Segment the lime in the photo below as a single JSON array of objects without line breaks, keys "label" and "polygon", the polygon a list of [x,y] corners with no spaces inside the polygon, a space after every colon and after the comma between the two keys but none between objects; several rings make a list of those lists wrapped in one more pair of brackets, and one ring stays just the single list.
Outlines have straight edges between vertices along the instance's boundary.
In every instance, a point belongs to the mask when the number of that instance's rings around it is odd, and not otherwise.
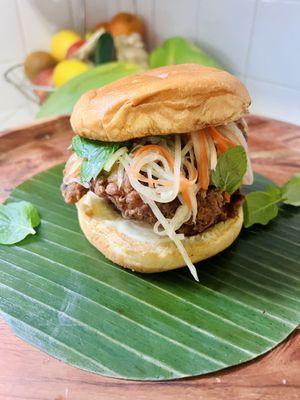
[{"label": "lime", "polygon": [[67,52],[71,45],[80,40],[81,38],[76,32],[69,30],[63,30],[58,32],[52,37],[51,42],[51,52],[54,57],[59,61],[64,59],[66,56]]},{"label": "lime", "polygon": [[53,76],[53,81],[55,86],[57,87],[61,86],[73,78],[88,70],[89,68],[88,64],[78,60],[72,59],[67,59],[69,60],[60,61],[62,62],[58,63],[54,69]]}]

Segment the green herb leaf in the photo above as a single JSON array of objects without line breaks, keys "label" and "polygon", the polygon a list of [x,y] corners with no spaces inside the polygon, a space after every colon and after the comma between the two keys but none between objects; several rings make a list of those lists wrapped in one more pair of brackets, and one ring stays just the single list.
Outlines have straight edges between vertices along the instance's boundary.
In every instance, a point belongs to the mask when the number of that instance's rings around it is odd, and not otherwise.
[{"label": "green herb leaf", "polygon": [[241,185],[244,174],[245,175],[247,167],[247,156],[245,151],[242,146],[236,146],[231,148],[226,151],[219,157],[218,162],[216,168],[212,173],[212,182],[216,187],[221,189],[231,194],[235,192]]},{"label": "green herb leaf", "polygon": [[246,228],[251,226],[256,223],[260,224],[265,225],[271,220],[277,216],[278,210],[277,203],[280,202],[280,198],[274,199],[274,197],[269,193],[261,191],[255,191],[257,192],[252,192],[246,195],[246,197],[243,208],[244,210],[244,224]]},{"label": "green herb leaf", "polygon": [[92,179],[97,177],[103,168],[104,165],[107,160],[121,145],[120,143],[103,142],[94,140],[86,139],[79,136],[75,136],[72,141],[72,148],[75,153],[80,157],[84,159],[81,168],[80,175],[80,179],[82,183],[88,183]]},{"label": "green herb leaf", "polygon": [[202,65],[220,68],[220,64],[207,54],[201,49],[190,42],[181,37],[172,37],[167,40],[159,47],[152,51],[149,61],[150,63],[150,67],[154,68],[162,66],[176,64],[193,63],[197,63]]},{"label": "green herb leaf", "polygon": [[97,44],[94,55],[94,61],[96,65],[102,64],[105,63],[112,61],[116,59],[115,48],[113,39],[110,33],[106,32],[99,37]]},{"label": "green herb leaf", "polygon": [[288,204],[296,206],[300,206],[300,174],[295,174],[281,189],[283,201],[286,204]]},{"label": "green herb leaf", "polygon": [[252,192],[246,195],[246,200],[244,204],[244,223],[245,227],[249,227],[254,224],[257,223],[265,225],[272,219],[276,217],[278,213],[278,208],[277,203],[282,202],[295,206],[300,206],[300,174],[295,174],[287,183],[280,188],[274,185],[267,186],[266,191],[262,191]]},{"label": "green herb leaf", "polygon": [[20,241],[25,238],[29,234],[35,234],[36,232],[33,228],[40,224],[40,218],[36,209],[31,203],[24,201],[16,203],[10,203],[6,205],[0,205],[0,244],[11,244],[16,243]]},{"label": "green herb leaf", "polygon": [[275,200],[281,201],[280,200],[282,199],[282,195],[281,190],[278,186],[274,185],[270,185],[266,187],[266,192]]}]

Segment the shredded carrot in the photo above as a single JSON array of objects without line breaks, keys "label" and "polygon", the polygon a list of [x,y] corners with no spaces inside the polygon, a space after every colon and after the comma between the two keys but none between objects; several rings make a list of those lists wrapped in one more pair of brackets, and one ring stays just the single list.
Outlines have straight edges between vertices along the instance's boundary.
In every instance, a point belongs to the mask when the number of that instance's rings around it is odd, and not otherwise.
[{"label": "shredded carrot", "polygon": [[192,206],[192,203],[190,198],[189,191],[188,190],[190,185],[190,181],[185,178],[182,178],[180,182],[180,191],[182,195],[184,201],[188,206],[191,210]]},{"label": "shredded carrot", "polygon": [[201,172],[200,170],[201,176],[201,180],[200,187],[205,190],[207,190],[209,185],[208,168],[208,163],[206,147],[205,138],[205,133],[200,131],[199,134],[199,138],[201,146],[201,155],[200,153],[201,161]]},{"label": "shredded carrot", "polygon": [[171,168],[175,167],[174,166],[174,161],[172,155],[165,149],[161,146],[157,145],[147,145],[140,147],[135,153],[134,158],[130,167],[132,173],[137,179],[150,185],[156,185],[158,184],[166,186],[170,186],[173,184],[172,183],[166,180],[156,179],[150,179],[146,177],[139,173],[136,169],[136,165],[137,163],[140,159],[142,153],[146,151],[153,150],[155,150],[165,157]]},{"label": "shredded carrot", "polygon": [[216,144],[218,152],[221,153],[222,153],[232,147],[236,146],[236,144],[229,139],[220,134],[215,127],[211,126],[210,129],[210,133],[212,137]]},{"label": "shredded carrot", "polygon": [[[174,169],[174,160],[172,156],[166,149],[161,146],[157,145],[145,145],[137,150],[135,153],[134,158],[130,167],[132,173],[136,178],[142,182],[147,183],[153,185],[172,186],[172,182],[167,180],[159,179],[150,179],[146,177],[139,173],[136,169],[136,165],[140,158],[142,153],[146,151],[153,150],[158,151],[161,155],[165,157],[167,161],[170,166],[170,168]],[[192,205],[189,193],[189,187],[194,183],[197,178],[197,171],[195,168],[193,179],[189,180],[183,176],[181,176],[179,190],[181,193],[184,201],[188,206],[191,210]]]},{"label": "shredded carrot", "polygon": [[140,154],[141,154],[145,151],[151,150],[155,150],[159,152],[161,155],[165,157],[169,164],[172,169],[174,166],[174,161],[172,156],[166,149],[161,146],[157,145],[146,145],[141,147],[135,152],[135,156],[133,162],[134,163],[138,161]]},{"label": "shredded carrot", "polygon": [[182,196],[184,201],[187,205],[190,208],[188,209],[192,209],[192,205],[190,197],[188,191],[182,191]]},{"label": "shredded carrot", "polygon": [[230,194],[228,192],[224,192],[224,196],[226,204],[227,203],[229,203],[231,198]]},{"label": "shredded carrot", "polygon": [[135,171],[134,170],[133,174],[138,180],[142,182],[147,183],[150,185],[158,185],[168,186],[172,186],[172,182],[168,181],[169,180],[157,179],[149,178],[140,174]]}]

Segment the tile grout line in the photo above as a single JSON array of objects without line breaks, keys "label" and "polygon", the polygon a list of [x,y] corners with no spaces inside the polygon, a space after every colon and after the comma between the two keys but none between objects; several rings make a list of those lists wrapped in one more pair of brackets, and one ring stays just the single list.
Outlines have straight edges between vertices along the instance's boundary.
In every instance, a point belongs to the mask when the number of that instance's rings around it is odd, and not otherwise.
[{"label": "tile grout line", "polygon": [[24,25],[23,20],[21,17],[21,12],[20,7],[19,0],[15,0],[16,11],[18,20],[20,25],[21,31],[21,40],[23,48],[24,54],[26,55],[28,51],[27,43],[26,42],[25,29]]},{"label": "tile grout line", "polygon": [[[71,0],[69,3],[69,7],[73,25],[73,29],[78,32],[83,37],[86,31],[86,4],[85,0]],[[79,6],[79,12],[77,13],[75,9],[76,6]]]},{"label": "tile grout line", "polygon": [[248,78],[248,74],[250,57],[251,49],[252,49],[253,39],[254,29],[256,21],[258,9],[258,4],[259,0],[255,0],[255,2],[253,16],[250,31],[250,35],[248,45],[247,47],[246,58],[243,69],[243,73],[241,75],[244,81],[246,81]]},{"label": "tile grout line", "polygon": [[255,81],[259,83],[262,83],[270,85],[284,89],[287,89],[295,91],[300,93],[300,86],[293,86],[279,83],[271,80],[267,80],[253,76],[249,75],[247,75],[247,79],[250,80]]},{"label": "tile grout line", "polygon": [[201,8],[203,5],[202,1],[198,0],[197,3],[195,15],[195,41],[196,43],[199,42],[198,31],[199,31],[198,26],[199,16]]}]

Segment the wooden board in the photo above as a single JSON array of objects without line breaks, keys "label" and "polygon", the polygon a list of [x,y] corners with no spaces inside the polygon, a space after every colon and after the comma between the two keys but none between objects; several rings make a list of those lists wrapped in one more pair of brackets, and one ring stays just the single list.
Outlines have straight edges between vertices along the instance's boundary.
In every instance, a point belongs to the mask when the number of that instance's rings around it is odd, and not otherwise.
[{"label": "wooden board", "polygon": [[[202,377],[165,382],[135,382],[106,378],[82,371],[58,361],[16,338],[4,321],[0,319],[0,400],[24,399],[29,400],[68,400],[136,399],[140,400],[161,399],[209,400],[222,399],[286,399],[300,399],[300,330],[296,331],[283,343],[266,355],[246,364]],[[4,200],[13,187],[35,174],[65,160],[68,155],[68,148],[72,134],[67,117],[61,117],[11,131],[1,132],[0,137],[0,200]],[[250,130],[249,143],[254,169],[279,183],[284,182],[294,171],[300,171],[300,127],[259,117],[248,117]]]}]

